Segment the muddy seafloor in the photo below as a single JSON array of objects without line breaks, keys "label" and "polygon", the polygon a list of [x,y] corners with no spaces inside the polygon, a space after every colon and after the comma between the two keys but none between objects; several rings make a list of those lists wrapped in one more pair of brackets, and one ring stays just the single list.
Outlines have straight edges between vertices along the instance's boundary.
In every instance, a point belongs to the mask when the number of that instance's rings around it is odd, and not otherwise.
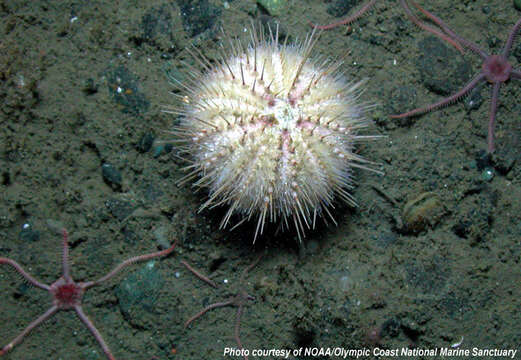
[{"label": "muddy seafloor", "polygon": [[[491,87],[487,84],[460,103],[410,120],[390,120],[387,115],[429,104],[461,88],[482,65],[474,54],[459,55],[453,48],[411,24],[396,1],[379,1],[372,12],[350,28],[343,26],[323,33],[314,51],[337,58],[350,51],[343,69],[353,79],[368,78],[363,99],[379,105],[367,114],[376,123],[370,132],[387,136],[361,147],[360,154],[381,164],[385,176],[357,170],[354,196],[360,205],[353,209],[338,204],[334,212],[339,226],[321,226],[308,232],[302,248],[293,232],[274,235],[272,228],[252,247],[254,225],[243,226],[232,232],[218,229],[224,209],[197,213],[205,194],[193,194],[189,186],[174,186],[183,175],[182,162],[174,157],[175,149],[159,140],[168,140],[176,116],[161,113],[165,106],[176,102],[167,73],[181,79],[188,70],[180,60],[193,61],[184,49],[192,44],[216,60],[222,32],[248,40],[250,21],[278,22],[291,41],[310,32],[309,20],[324,24],[343,14],[342,1],[289,1],[281,13],[272,15],[253,1],[176,1],[135,2],[35,2],[5,1],[1,3],[0,110],[0,256],[13,258],[44,283],[53,283],[60,275],[60,227],[70,231],[72,276],[78,281],[96,280],[125,258],[152,251],[178,238],[176,252],[151,269],[136,263],[126,274],[86,292],[83,307],[118,359],[221,359],[224,347],[237,347],[234,336],[237,308],[215,309],[184,328],[184,322],[204,307],[244,291],[256,298],[244,306],[239,336],[245,349],[297,349],[301,347],[384,348],[440,348],[462,341],[461,348],[518,348],[521,341],[521,215],[521,104],[521,82],[511,81],[502,87],[496,125],[496,153],[490,160],[485,153]],[[512,26],[521,15],[510,0],[443,1],[419,2],[446,21],[454,30],[491,52],[499,52]],[[105,359],[99,344],[72,312],[59,312],[12,350],[5,359]],[[51,304],[47,293],[24,283],[14,271],[3,265],[0,269],[0,337],[3,347]],[[180,261],[187,261],[219,284],[215,290],[190,274]],[[518,39],[508,60],[520,69],[521,43]],[[263,257],[239,285],[240,275],[261,253]]]}]

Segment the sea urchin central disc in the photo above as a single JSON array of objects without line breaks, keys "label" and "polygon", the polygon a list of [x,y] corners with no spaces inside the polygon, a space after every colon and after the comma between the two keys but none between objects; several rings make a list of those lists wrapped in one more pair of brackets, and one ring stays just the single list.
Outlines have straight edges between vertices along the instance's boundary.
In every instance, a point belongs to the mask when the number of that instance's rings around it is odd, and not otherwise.
[{"label": "sea urchin central disc", "polygon": [[193,185],[208,189],[209,196],[202,209],[222,205],[230,206],[220,226],[225,227],[233,214],[241,215],[244,220],[257,219],[256,236],[262,232],[265,221],[274,222],[281,220],[284,227],[294,224],[299,236],[303,236],[305,228],[313,227],[318,216],[325,212],[333,219],[329,210],[336,194],[352,205],[354,201],[348,191],[352,186],[351,167],[365,167],[363,159],[352,152],[356,140],[371,138],[358,136],[358,131],[369,123],[362,117],[367,106],[358,103],[360,83],[349,83],[338,70],[341,63],[322,58],[311,60],[310,53],[318,37],[311,34],[302,43],[294,45],[278,44],[278,30],[266,38],[262,29],[258,32],[253,29],[251,42],[246,49],[240,42],[231,44],[231,51],[214,64],[196,48],[189,50],[203,69],[199,70],[192,68],[190,82],[180,84],[186,93],[183,98],[185,104],[174,113],[181,114],[181,124],[174,131],[185,144],[180,150],[191,163],[186,169],[190,171],[183,181],[197,179]]}]

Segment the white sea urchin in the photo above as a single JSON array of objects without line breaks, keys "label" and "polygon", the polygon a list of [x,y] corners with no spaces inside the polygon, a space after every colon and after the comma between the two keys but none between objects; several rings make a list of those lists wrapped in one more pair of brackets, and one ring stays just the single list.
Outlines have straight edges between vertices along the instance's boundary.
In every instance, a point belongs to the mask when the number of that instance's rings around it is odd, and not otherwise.
[{"label": "white sea urchin", "polygon": [[257,31],[252,26],[250,43],[246,48],[239,42],[230,41],[230,51],[216,65],[195,48],[189,50],[202,69],[191,68],[189,82],[179,84],[186,93],[181,96],[185,105],[171,111],[181,116],[180,125],[173,131],[185,145],[180,147],[180,154],[191,162],[185,169],[190,171],[183,181],[198,179],[193,186],[209,189],[209,197],[200,209],[226,205],[230,206],[220,225],[225,228],[233,214],[243,215],[241,222],[257,217],[255,237],[263,232],[265,221],[275,222],[281,219],[284,227],[289,228],[288,220],[292,220],[301,239],[305,228],[314,227],[317,216],[325,212],[334,221],[330,211],[335,195],[354,205],[354,201],[349,191],[352,187],[351,167],[366,168],[367,161],[353,152],[355,142],[372,136],[359,136],[358,131],[369,123],[363,116],[368,106],[359,102],[361,82],[348,82],[339,69],[342,62],[330,60],[326,57],[311,60],[311,51],[318,38],[312,33],[301,43],[291,45],[278,43],[278,27],[266,37],[263,30]]}]

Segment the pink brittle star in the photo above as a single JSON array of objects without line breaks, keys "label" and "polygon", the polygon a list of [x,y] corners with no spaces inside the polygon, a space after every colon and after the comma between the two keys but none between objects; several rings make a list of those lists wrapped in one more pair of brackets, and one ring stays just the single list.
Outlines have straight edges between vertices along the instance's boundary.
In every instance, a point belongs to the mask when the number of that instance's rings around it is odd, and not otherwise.
[{"label": "pink brittle star", "polygon": [[[190,318],[185,323],[185,328],[189,326],[192,322],[202,316],[207,312],[216,308],[232,306],[237,308],[234,331],[234,337],[241,352],[243,349],[242,343],[240,339],[240,327],[243,308],[246,304],[248,300],[255,300],[255,298],[249,294],[241,287],[237,293],[224,301],[211,304]],[[211,286],[217,289],[217,285],[211,280],[197,271],[184,261],[180,262],[197,277]],[[256,260],[245,269],[241,275],[239,282],[239,286],[242,286],[245,277],[252,268],[255,267],[262,257],[260,254]],[[247,360],[249,356],[244,355],[245,360]]]},{"label": "pink brittle star", "polygon": [[[430,32],[443,39],[453,45],[459,52],[463,53],[463,49],[461,45],[441,31],[426,24],[420,21],[411,11],[406,1],[407,0],[400,0],[400,4],[403,9],[410,20],[416,25],[422,29]],[[327,30],[335,28],[344,25],[349,25],[359,19],[363,16],[376,4],[376,0],[372,0],[363,4],[354,14],[347,17],[339,21],[335,22],[325,25],[317,25],[310,22],[309,23],[311,26],[320,30]]]},{"label": "pink brittle star", "polygon": [[168,255],[175,249],[176,242],[169,248],[161,251],[133,257],[124,261],[118,265],[109,273],[95,281],[81,282],[76,283],[72,278],[70,274],[69,256],[68,235],[67,231],[63,228],[63,245],[62,268],[63,274],[58,280],[50,285],[45,284],[37,280],[23,269],[18,263],[13,260],[8,258],[0,257],[0,264],[10,265],[28,281],[33,285],[50,293],[53,299],[52,306],[42,315],[32,322],[14,339],[0,350],[0,356],[5,354],[22,341],[25,336],[32,330],[61,310],[74,310],[80,319],[95,337],[109,360],[115,360],[108,346],[97,329],[82,309],[82,301],[85,291],[90,288],[106,281],[118,274],[124,268],[134,263]]},{"label": "pink brittle star", "polygon": [[[442,35],[438,32],[434,32],[429,26],[424,24],[413,15],[409,10],[408,15],[417,25],[431,32],[449,42],[453,45],[457,44],[466,49],[470,50],[482,58],[483,61],[481,71],[458,92],[433,104],[396,115],[391,115],[391,118],[402,118],[414,116],[429,112],[451,104],[459,100],[466,95],[481,82],[486,81],[492,84],[492,94],[488,127],[488,153],[494,152],[494,128],[498,103],[499,91],[502,84],[510,79],[521,79],[521,70],[514,69],[507,59],[509,55],[516,35],[521,27],[521,17],[515,24],[509,34],[506,42],[500,54],[489,55],[474,43],[462,37],[449,28],[441,19],[424,9],[413,1],[410,1],[414,6],[441,29]],[[403,5],[406,2],[401,0]],[[409,9],[405,5],[406,11]]]}]

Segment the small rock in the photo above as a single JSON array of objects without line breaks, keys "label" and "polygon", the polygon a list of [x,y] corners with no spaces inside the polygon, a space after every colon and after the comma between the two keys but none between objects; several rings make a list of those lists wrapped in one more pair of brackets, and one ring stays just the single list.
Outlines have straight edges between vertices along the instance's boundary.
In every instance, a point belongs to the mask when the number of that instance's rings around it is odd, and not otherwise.
[{"label": "small rock", "polygon": [[154,147],[153,156],[155,158],[159,157],[163,151],[164,147],[164,145],[162,144],[160,144]]},{"label": "small rock", "polygon": [[25,223],[22,227],[22,229],[19,234],[19,238],[22,243],[39,241],[40,237],[40,235],[39,231],[35,230],[32,225],[33,224],[27,223]]},{"label": "small rock", "polygon": [[272,16],[276,16],[280,15],[287,5],[287,1],[285,0],[257,0],[257,3],[264,9]]},{"label": "small rock", "polygon": [[168,238],[169,228],[166,226],[158,226],[153,232],[154,237],[156,241],[160,248],[165,249],[169,248],[171,246],[169,241]]},{"label": "small rock", "polygon": [[434,193],[430,192],[426,192],[407,202],[403,210],[402,217],[405,231],[416,234],[425,230],[428,226],[433,227],[437,224],[446,211],[439,197]]},{"label": "small rock", "polygon": [[152,313],[154,306],[164,282],[158,269],[156,261],[149,261],[143,268],[132,273],[120,284],[116,290],[116,295],[118,299],[120,309],[125,319],[135,326],[146,328],[154,324],[155,315]]},{"label": "small rock", "polygon": [[518,144],[518,139],[515,134],[505,136],[502,140],[504,141],[501,144],[491,156],[491,163],[496,171],[503,175],[508,176],[511,172],[519,158],[517,151],[519,147],[515,145]]},{"label": "small rock", "polygon": [[178,14],[179,12],[176,2],[167,2],[169,3],[159,4],[148,9],[143,16],[141,24],[142,34],[133,39],[136,44],[139,44],[144,41],[162,51],[168,51],[171,49],[176,47],[177,38],[176,37],[176,31],[178,31],[180,19]]},{"label": "small rock", "polygon": [[122,178],[121,174],[112,164],[108,163],[104,163],[102,166],[102,176],[104,181],[115,190],[117,190],[121,189],[122,182]]},{"label": "small rock", "polygon": [[188,0],[180,0],[178,3],[180,7],[184,28],[188,32],[194,37],[213,27],[221,14],[221,9],[207,0],[194,1]]},{"label": "small rock", "polygon": [[85,80],[82,90],[86,95],[92,95],[98,92],[98,86],[92,78],[89,78]]},{"label": "small rock", "polygon": [[152,132],[145,132],[147,133],[143,134],[138,144],[137,145],[137,149],[140,153],[144,153],[148,152],[151,148],[153,144],[155,137],[154,133]]},{"label": "small rock", "polygon": [[391,318],[387,320],[382,324],[381,335],[382,336],[389,336],[393,338],[397,337],[400,334],[402,325],[400,321],[396,318]]}]

